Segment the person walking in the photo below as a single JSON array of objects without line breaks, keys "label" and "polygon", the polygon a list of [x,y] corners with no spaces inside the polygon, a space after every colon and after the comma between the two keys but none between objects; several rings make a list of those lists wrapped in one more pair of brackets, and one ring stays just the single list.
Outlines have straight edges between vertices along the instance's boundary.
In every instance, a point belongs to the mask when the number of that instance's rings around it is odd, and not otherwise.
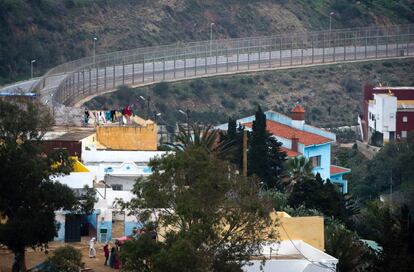
[{"label": "person walking", "polygon": [[108,243],[106,243],[103,248],[105,259],[105,261],[104,265],[106,266],[108,265],[109,251],[109,247]]},{"label": "person walking", "polygon": [[96,238],[94,237],[90,240],[89,245],[89,257],[92,258],[96,258],[96,253],[95,244]]},{"label": "person walking", "polygon": [[109,266],[112,268],[114,268],[115,258],[115,247],[112,247],[110,252],[109,261]]}]

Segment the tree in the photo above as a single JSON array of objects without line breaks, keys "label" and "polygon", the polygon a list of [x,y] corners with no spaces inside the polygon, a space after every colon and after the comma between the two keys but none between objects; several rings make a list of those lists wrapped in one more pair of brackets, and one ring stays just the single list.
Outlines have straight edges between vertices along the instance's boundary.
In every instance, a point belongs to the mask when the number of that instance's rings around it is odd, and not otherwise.
[{"label": "tree", "polygon": [[[275,234],[267,228],[276,224],[270,217],[271,206],[268,200],[259,194],[260,189],[257,180],[240,176],[231,164],[221,159],[201,146],[188,146],[184,151],[168,155],[150,162],[153,172],[147,181],[138,180],[134,186],[133,192],[138,196],[127,205],[133,215],[139,215],[140,221],[157,225],[159,234],[164,241],[159,243],[159,249],[154,252],[150,250],[144,252],[137,258],[127,252],[123,255],[124,261],[136,268],[143,267],[142,259],[151,259],[152,271],[236,271],[254,254],[259,252],[263,242],[269,240],[275,240]],[[144,268],[135,271],[146,271]],[[149,248],[153,248],[153,244],[149,244]]]},{"label": "tree", "polygon": [[412,218],[409,210],[407,206],[397,207],[390,206],[389,203],[380,203],[379,201],[369,202],[363,210],[362,208],[358,231],[363,235],[369,239],[375,240],[382,248],[376,267],[376,271],[414,271],[414,265],[412,261],[414,257],[414,227]]},{"label": "tree", "polygon": [[337,270],[341,272],[366,271],[372,271],[373,266],[376,259],[375,253],[366,246],[359,238],[356,233],[349,230],[339,222],[335,220],[329,220],[326,222],[325,233],[325,249],[327,253],[337,258],[338,258]]},{"label": "tree", "polygon": [[288,200],[288,204],[293,207],[298,207],[302,205],[310,209],[317,209],[327,216],[332,216],[343,221],[346,221],[348,214],[346,207],[346,202],[343,196],[333,184],[328,179],[325,183],[318,173],[315,177],[302,176],[293,187],[293,189]]},{"label": "tree", "polygon": [[45,262],[45,266],[44,271],[51,272],[58,272],[62,271],[69,272],[77,272],[85,266],[82,262],[82,255],[81,251],[69,245],[67,245],[59,248],[54,251],[52,256],[48,257]]},{"label": "tree", "polygon": [[59,167],[54,167],[62,161],[54,161],[49,157],[40,155],[39,142],[43,134],[51,124],[51,118],[39,105],[29,102],[18,104],[11,104],[0,100],[0,216],[6,219],[4,223],[0,224],[0,243],[5,245],[15,254],[15,262],[13,266],[13,271],[25,271],[25,247],[29,246],[34,247],[46,245],[57,233],[57,225],[55,221],[55,211],[63,208],[69,210],[76,204],[76,199],[71,189],[64,185],[51,181],[50,176],[63,169]]},{"label": "tree", "polygon": [[280,148],[282,144],[275,139],[266,129],[266,116],[263,112],[260,106],[259,107],[255,114],[255,119],[253,122],[252,133],[250,139],[248,157],[248,171],[249,175],[256,174],[267,186],[267,188],[281,187],[280,180],[280,176],[283,171],[283,165],[286,158],[286,152],[281,152]]},{"label": "tree", "polygon": [[227,134],[223,133],[220,136],[220,144],[227,147],[224,152],[222,158],[224,158],[232,163],[240,169],[244,168],[243,167],[243,135],[245,127],[240,124],[237,128],[237,123],[235,119],[229,118]]}]

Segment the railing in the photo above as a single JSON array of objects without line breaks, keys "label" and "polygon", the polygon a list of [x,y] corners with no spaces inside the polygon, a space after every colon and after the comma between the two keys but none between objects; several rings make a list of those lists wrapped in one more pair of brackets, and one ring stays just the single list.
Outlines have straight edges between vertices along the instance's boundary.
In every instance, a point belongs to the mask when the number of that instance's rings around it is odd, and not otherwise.
[{"label": "railing", "polygon": [[57,66],[44,75],[35,87],[37,91],[47,88],[54,82],[57,86],[54,92],[53,101],[67,105],[74,104],[84,98],[115,89],[122,85],[137,85],[207,76],[221,74],[273,69],[288,67],[374,59],[396,58],[414,56],[414,25],[399,25],[385,27],[377,26],[371,27],[310,32],[304,32],[275,36],[217,40],[141,48],[104,54],[94,57],[87,57]]}]

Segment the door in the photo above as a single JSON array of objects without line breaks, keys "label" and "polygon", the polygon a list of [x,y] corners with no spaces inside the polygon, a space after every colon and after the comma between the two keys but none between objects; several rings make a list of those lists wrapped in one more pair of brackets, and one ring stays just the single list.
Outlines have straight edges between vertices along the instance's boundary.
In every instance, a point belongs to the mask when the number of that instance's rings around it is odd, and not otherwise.
[{"label": "door", "polygon": [[80,242],[81,240],[81,217],[80,215],[72,214],[67,214],[65,217],[65,242]]}]

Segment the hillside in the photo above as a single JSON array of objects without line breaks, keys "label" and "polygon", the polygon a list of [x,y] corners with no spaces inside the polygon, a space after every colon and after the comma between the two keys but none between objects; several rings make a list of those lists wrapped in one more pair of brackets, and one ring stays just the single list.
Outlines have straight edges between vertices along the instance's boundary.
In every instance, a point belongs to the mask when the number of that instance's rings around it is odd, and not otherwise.
[{"label": "hillside", "polygon": [[214,38],[222,38],[266,35],[296,31],[329,28],[329,12],[335,11],[332,21],[333,28],[339,28],[380,24],[410,23],[414,21],[414,2],[410,0],[374,0],[365,1],[341,0],[169,0],[0,0],[0,84],[28,77],[30,73],[30,59],[36,59],[34,75],[40,75],[48,69],[58,64],[92,54],[92,37],[98,37],[97,54],[122,49],[187,41],[204,40],[209,38],[209,24],[215,21]]},{"label": "hillside", "polygon": [[172,83],[161,83],[148,87],[132,89],[123,86],[119,91],[97,97],[85,104],[90,109],[119,109],[127,105],[134,104],[143,116],[146,110],[138,96],[146,97],[151,96],[152,106],[150,115],[154,111],[162,113],[162,121],[170,126],[178,121],[185,122],[185,117],[178,110],[190,109],[192,121],[216,124],[226,121],[229,116],[239,117],[253,114],[257,104],[266,109],[271,109],[288,114],[290,110],[298,100],[307,110],[306,118],[308,123],[324,127],[336,127],[356,124],[361,105],[362,89],[363,84],[378,84],[379,82],[393,86],[414,85],[414,79],[411,74],[414,69],[414,59],[404,60],[380,61],[371,62],[340,64],[318,67],[300,69],[282,70],[208,78]]}]

